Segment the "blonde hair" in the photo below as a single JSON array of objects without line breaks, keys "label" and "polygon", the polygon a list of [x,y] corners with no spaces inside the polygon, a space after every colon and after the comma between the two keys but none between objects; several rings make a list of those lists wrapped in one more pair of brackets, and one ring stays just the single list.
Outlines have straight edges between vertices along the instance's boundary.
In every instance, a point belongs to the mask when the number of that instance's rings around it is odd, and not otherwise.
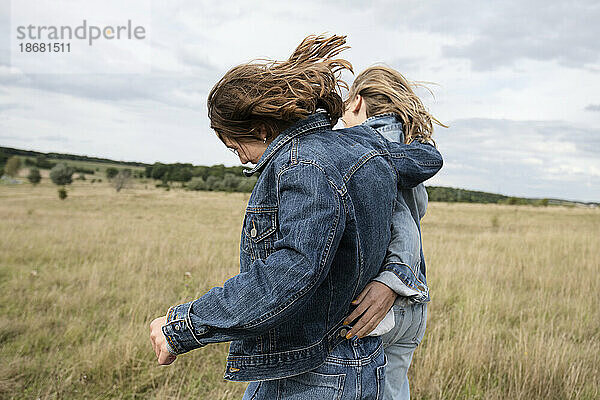
[{"label": "blonde hair", "polygon": [[266,129],[268,139],[272,138],[289,126],[315,112],[319,108],[324,108],[329,114],[332,124],[335,125],[344,112],[344,104],[341,94],[341,88],[348,89],[348,85],[340,78],[341,71],[345,69],[352,71],[352,65],[346,60],[333,58],[346,48],[346,36],[336,36],[311,35],[305,38],[286,61],[259,60],[234,67],[224,75],[209,93],[207,103],[211,126],[222,140],[224,136],[238,140],[260,139],[260,129]]},{"label": "blonde hair", "polygon": [[349,91],[348,102],[353,100],[357,95],[361,96],[366,106],[367,117],[373,116],[385,113],[396,113],[401,120],[403,127],[405,143],[410,143],[416,139],[423,142],[431,142],[435,144],[432,138],[434,123],[443,127],[447,127],[429,113],[419,98],[414,92],[412,87],[423,86],[418,84],[409,82],[401,73],[387,66],[373,66],[360,73],[354,81]]}]

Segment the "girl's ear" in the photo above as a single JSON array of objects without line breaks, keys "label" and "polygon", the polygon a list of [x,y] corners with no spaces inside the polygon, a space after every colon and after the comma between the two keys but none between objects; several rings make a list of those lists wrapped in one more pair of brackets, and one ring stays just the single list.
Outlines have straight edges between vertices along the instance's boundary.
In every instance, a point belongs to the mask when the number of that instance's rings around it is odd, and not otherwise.
[{"label": "girl's ear", "polygon": [[261,125],[259,129],[260,133],[260,136],[263,142],[263,143],[267,143],[266,142],[268,135],[267,129],[263,126]]},{"label": "girl's ear", "polygon": [[359,113],[363,104],[363,100],[362,96],[357,94],[353,102],[352,112],[356,114],[357,113]]}]

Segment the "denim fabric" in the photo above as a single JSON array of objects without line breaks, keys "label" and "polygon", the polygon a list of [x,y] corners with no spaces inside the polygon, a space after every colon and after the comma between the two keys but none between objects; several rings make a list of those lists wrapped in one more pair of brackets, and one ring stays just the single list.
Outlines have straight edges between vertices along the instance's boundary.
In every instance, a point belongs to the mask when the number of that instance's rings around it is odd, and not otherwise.
[{"label": "denim fabric", "polygon": [[242,400],[345,400],[367,399],[378,400],[383,399],[385,384],[385,359],[380,340],[375,338],[358,339],[354,338],[349,341],[343,341],[334,348],[323,364],[314,370],[288,378],[255,382],[250,383]]},{"label": "denim fabric", "polygon": [[[420,222],[426,211],[428,199],[427,193],[423,184],[419,184],[415,188],[399,190],[395,201],[392,219],[392,231],[382,271],[375,280],[384,283],[399,295],[396,301],[397,304],[408,304],[412,302],[426,302],[430,300],[426,279],[426,272],[421,239]],[[403,125],[394,113],[385,113],[368,118],[363,124],[373,128],[390,141],[404,143]]]},{"label": "denim fabric", "polygon": [[384,260],[391,235],[390,226],[398,189],[412,188],[435,174],[443,164],[439,153],[432,145],[417,143],[407,145],[388,141],[372,128],[362,125],[347,129],[333,131],[327,113],[317,112],[287,128],[271,142],[255,167],[246,174],[261,172],[248,203],[242,229],[240,249],[240,273],[196,300],[169,308],[163,332],[176,355],[215,342],[231,341],[225,378],[238,381],[278,379],[301,374],[313,370],[325,362],[328,355],[344,338],[347,328],[341,325],[351,310],[351,302],[378,272]]},{"label": "denim fabric", "polygon": [[391,308],[394,313],[396,324],[395,328],[381,337],[383,341],[384,349],[388,364],[386,370],[386,376],[384,396],[385,400],[410,400],[410,392],[407,372],[410,366],[415,349],[421,342],[425,333],[427,316],[427,303],[415,303],[404,306],[395,305]]}]

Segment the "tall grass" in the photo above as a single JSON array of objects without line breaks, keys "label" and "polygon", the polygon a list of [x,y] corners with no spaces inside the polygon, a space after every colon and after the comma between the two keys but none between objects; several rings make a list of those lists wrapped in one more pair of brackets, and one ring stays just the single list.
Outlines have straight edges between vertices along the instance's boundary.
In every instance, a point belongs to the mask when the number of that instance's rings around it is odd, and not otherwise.
[{"label": "tall grass", "polygon": [[[208,346],[179,357],[171,367],[158,367],[148,339],[148,323],[171,305],[196,298],[237,272],[240,230],[247,194],[231,193],[168,191],[138,187],[116,194],[109,186],[74,182],[65,201],[59,200],[54,186],[0,186],[0,398],[83,399],[240,399],[246,385],[222,380],[227,344]],[[413,399],[533,399],[593,399],[599,397],[600,365],[600,253],[600,214],[599,210],[432,203],[423,225],[428,274],[432,294],[426,338],[415,354],[410,376]]]}]

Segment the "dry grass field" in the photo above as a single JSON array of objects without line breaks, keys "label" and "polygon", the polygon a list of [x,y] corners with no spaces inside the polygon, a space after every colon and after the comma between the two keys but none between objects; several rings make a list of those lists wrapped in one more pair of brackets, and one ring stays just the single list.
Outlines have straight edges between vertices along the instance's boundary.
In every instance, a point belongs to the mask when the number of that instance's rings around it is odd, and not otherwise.
[{"label": "dry grass field", "polygon": [[[240,399],[245,385],[222,380],[227,344],[211,346],[181,356],[171,367],[158,367],[148,337],[148,322],[166,311],[170,305],[196,298],[236,273],[241,222],[248,195],[205,192],[165,191],[141,185],[117,193],[105,183],[74,182],[65,201],[59,201],[55,187],[46,181],[40,187],[0,185],[0,399]],[[573,208],[431,203],[423,225],[425,247],[432,298],[425,341],[415,353],[411,374],[413,399],[596,399],[600,397],[600,210]]]}]

